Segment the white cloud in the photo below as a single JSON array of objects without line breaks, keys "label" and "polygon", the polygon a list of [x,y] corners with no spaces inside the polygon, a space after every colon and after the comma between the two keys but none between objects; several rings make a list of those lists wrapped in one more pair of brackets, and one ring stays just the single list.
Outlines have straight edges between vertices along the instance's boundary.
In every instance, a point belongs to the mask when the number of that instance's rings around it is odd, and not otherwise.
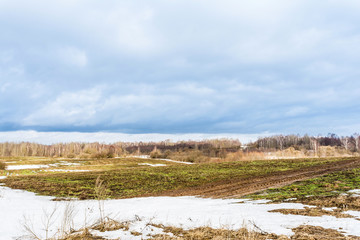
[{"label": "white cloud", "polygon": [[54,100],[47,103],[42,107],[32,113],[23,120],[21,124],[28,125],[42,125],[46,126],[51,125],[63,125],[72,124],[76,126],[91,124],[91,120],[96,113],[98,108],[100,108],[99,104],[99,100],[101,96],[101,88],[93,88],[91,89],[83,90],[76,92],[66,92],[62,93]]},{"label": "white cloud", "polygon": [[224,138],[239,139],[241,143],[247,143],[251,141],[255,141],[257,138],[271,135],[273,134],[267,132],[255,134],[231,134],[227,133],[211,134],[198,133],[184,134],[158,134],[154,133],[150,134],[128,134],[122,133],[100,132],[89,133],[77,132],[48,132],[26,131],[15,131],[11,132],[0,132],[0,142],[19,142],[23,141],[30,142],[34,142],[44,144],[48,144],[72,142],[101,142],[105,143],[126,142],[140,142],[138,141],[147,142],[171,140],[172,142],[187,140],[197,140],[197,141],[209,139],[217,139]]},{"label": "white cloud", "polygon": [[57,129],[60,125],[74,129],[80,126],[91,126],[100,130],[130,126],[128,131],[142,131],[146,128],[166,131],[201,128],[205,131],[218,131],[228,126],[228,131],[275,131],[284,127],[282,121],[310,118],[317,114],[333,112],[333,119],[343,118],[358,119],[349,113],[356,112],[360,86],[358,65],[360,52],[358,23],[360,19],[358,12],[360,4],[355,1],[318,3],[313,1],[288,0],[220,1],[215,0],[133,1],[119,1],[111,0],[106,3],[94,0],[34,1],[18,1],[2,0],[0,4],[0,25],[2,32],[0,43],[0,94],[1,105],[0,128],[9,129],[9,125],[22,127],[36,126],[40,129]]},{"label": "white cloud", "polygon": [[308,112],[310,110],[306,107],[294,107],[292,108],[285,113],[286,116],[293,117],[299,116],[304,114]]},{"label": "white cloud", "polygon": [[86,52],[77,48],[73,47],[64,47],[59,49],[58,50],[58,54],[62,62],[69,65],[73,65],[79,67],[85,67],[88,63],[88,58]]}]

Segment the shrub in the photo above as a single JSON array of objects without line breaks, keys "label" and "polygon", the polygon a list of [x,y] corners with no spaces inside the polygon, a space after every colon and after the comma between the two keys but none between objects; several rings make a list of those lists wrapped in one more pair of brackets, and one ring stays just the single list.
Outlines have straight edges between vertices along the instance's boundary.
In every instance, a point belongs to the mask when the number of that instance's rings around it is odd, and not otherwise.
[{"label": "shrub", "polygon": [[6,169],[6,165],[5,162],[1,161],[0,162],[0,170],[5,170]]},{"label": "shrub", "polygon": [[151,152],[150,155],[151,158],[162,158],[162,154],[161,151],[157,150],[155,150]]}]

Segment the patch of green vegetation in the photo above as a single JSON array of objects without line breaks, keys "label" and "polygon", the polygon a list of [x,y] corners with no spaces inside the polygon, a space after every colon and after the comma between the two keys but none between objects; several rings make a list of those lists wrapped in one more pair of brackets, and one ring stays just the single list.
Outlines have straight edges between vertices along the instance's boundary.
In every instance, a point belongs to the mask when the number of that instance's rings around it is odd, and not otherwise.
[{"label": "patch of green vegetation", "polygon": [[62,197],[77,197],[81,199],[85,199],[94,198],[94,187],[96,179],[100,175],[109,190],[109,197],[114,198],[123,198],[154,195],[159,195],[168,191],[190,189],[196,187],[200,187],[206,184],[232,180],[253,177],[263,176],[277,172],[306,168],[335,161],[346,160],[347,159],[303,159],[260,161],[253,161],[214,163],[187,165],[177,164],[172,166],[162,167],[156,167],[144,166],[136,168],[126,168],[114,170],[91,172],[61,173],[51,173],[23,176],[14,176],[3,180],[9,187],[23,189],[35,192],[41,194]]},{"label": "patch of green vegetation", "polygon": [[296,182],[290,185],[285,186],[280,188],[273,188],[254,194],[247,196],[256,199],[268,199],[272,200],[279,201],[291,198],[296,198],[299,200],[304,199],[310,196],[317,197],[326,197],[337,196],[342,193],[344,193],[352,189],[360,189],[360,168],[350,170],[335,172],[320,177],[309,179],[304,181]]},{"label": "patch of green vegetation", "polygon": [[95,159],[75,159],[55,158],[33,157],[26,157],[22,158],[18,157],[7,157],[0,161],[0,163],[6,161],[8,162],[7,166],[16,165],[36,165],[40,164],[49,166],[49,168],[39,169],[31,169],[9,170],[6,171],[2,170],[0,165],[0,171],[5,172],[1,175],[8,173],[11,175],[33,175],[38,173],[45,174],[52,174],[54,173],[53,169],[56,169],[56,173],[64,173],[68,170],[73,171],[73,170],[102,171],[115,170],[127,168],[140,168],[144,167],[143,163],[154,164],[177,165],[180,163],[169,162],[162,160],[153,159],[133,158],[117,158]]}]

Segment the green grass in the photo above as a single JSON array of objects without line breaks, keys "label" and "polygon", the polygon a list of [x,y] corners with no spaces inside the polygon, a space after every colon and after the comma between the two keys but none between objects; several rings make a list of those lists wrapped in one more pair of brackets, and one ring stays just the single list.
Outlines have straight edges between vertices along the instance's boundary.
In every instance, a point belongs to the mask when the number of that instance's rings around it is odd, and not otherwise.
[{"label": "green grass", "polygon": [[351,170],[336,172],[319,177],[303,181],[297,182],[293,184],[279,188],[272,188],[265,191],[254,194],[247,196],[256,199],[269,199],[278,201],[287,199],[291,198],[304,199],[309,196],[320,197],[338,196],[340,194],[352,189],[360,189],[360,168],[356,168]]},{"label": "green grass", "polygon": [[151,167],[123,168],[123,169],[94,172],[77,173],[41,174],[29,176],[10,177],[2,181],[6,183],[9,187],[24,189],[45,195],[64,197],[70,196],[85,199],[94,198],[94,187],[96,179],[99,175],[107,186],[109,198],[123,198],[153,195],[159,195],[164,192],[169,191],[187,189],[202,186],[205,184],[257,176],[263,176],[271,173],[304,168],[345,159],[335,159],[308,159],[286,160],[260,161],[236,162],[219,163],[186,165],[176,165],[164,167]]},{"label": "green grass", "polygon": [[[35,165],[39,164],[43,165],[56,164],[61,164],[60,165],[42,169],[34,169],[12,170],[7,170],[5,171],[0,169],[0,175],[6,175],[7,173],[13,175],[23,175],[46,174],[52,174],[54,173],[48,170],[54,169],[64,169],[64,173],[67,170],[78,170],[101,171],[116,170],[120,169],[133,168],[142,168],[144,167],[143,163],[156,164],[177,165],[182,163],[167,162],[167,161],[153,159],[133,158],[117,158],[95,159],[73,159],[55,158],[33,157],[26,158],[10,157],[5,158],[1,158],[0,163],[5,160],[8,162],[7,166],[18,165]],[[79,164],[80,165],[72,165],[68,166],[64,165],[61,165],[63,162]]]}]

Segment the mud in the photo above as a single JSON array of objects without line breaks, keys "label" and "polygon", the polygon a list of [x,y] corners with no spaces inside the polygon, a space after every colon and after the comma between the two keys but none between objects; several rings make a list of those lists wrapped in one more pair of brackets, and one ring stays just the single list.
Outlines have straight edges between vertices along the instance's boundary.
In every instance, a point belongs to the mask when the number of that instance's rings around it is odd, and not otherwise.
[{"label": "mud", "polygon": [[336,162],[332,162],[318,166],[280,172],[270,173],[264,176],[259,176],[249,177],[245,179],[235,179],[207,184],[203,185],[204,186],[189,189],[185,189],[177,191],[169,191],[160,195],[183,196],[189,196],[187,195],[217,198],[240,198],[246,195],[271,188],[278,188],[292,183],[298,181],[300,181],[316,177],[333,172],[352,169],[353,168],[360,167],[360,159],[352,159],[350,160],[345,160]]}]

